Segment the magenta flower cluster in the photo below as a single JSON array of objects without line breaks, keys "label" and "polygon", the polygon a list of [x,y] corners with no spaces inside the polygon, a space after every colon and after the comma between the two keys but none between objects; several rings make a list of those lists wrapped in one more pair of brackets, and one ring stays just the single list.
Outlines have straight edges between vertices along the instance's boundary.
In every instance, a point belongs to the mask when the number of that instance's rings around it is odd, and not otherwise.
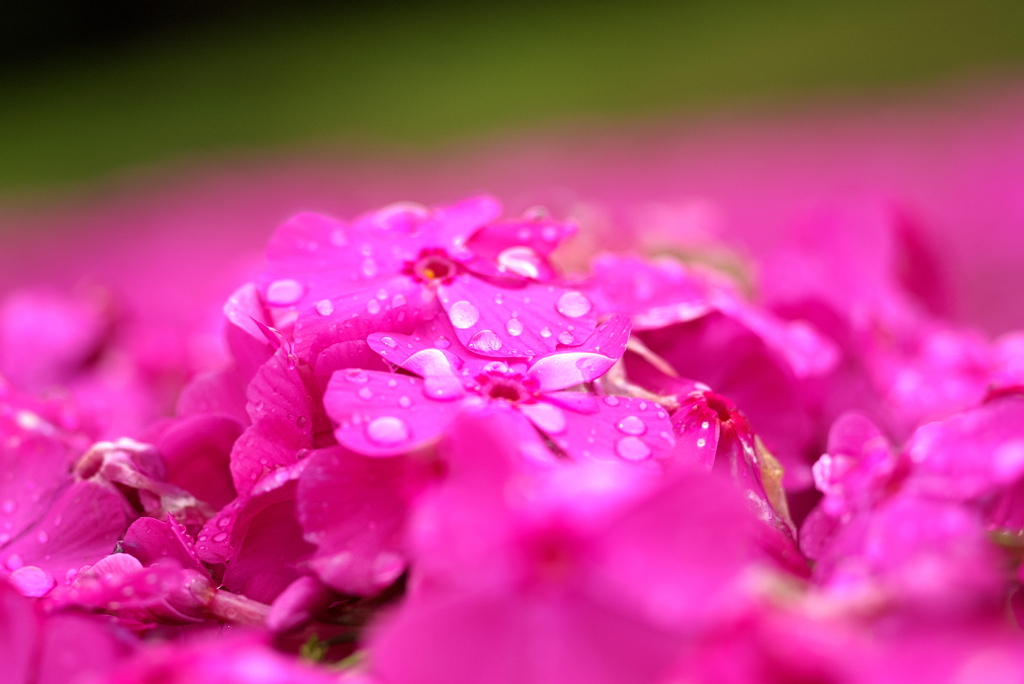
[{"label": "magenta flower cluster", "polygon": [[906,226],[820,218],[800,243],[787,246],[749,271],[720,271],[697,256],[594,254],[585,273],[567,274],[556,264],[582,261],[571,240],[576,228],[539,210],[508,220],[495,199],[477,196],[443,208],[399,203],[345,222],[314,213],[299,214],[276,230],[259,274],[235,291],[223,308],[227,354],[177,387],[159,359],[160,335],[120,335],[115,304],[88,294],[27,289],[7,296],[0,311],[0,669],[12,684],[191,682],[405,684],[558,684],[1020,682],[1024,671],[1024,595],[1024,333],[992,340],[936,317],[905,283],[921,283],[929,265],[905,250],[901,273],[894,268]]}]

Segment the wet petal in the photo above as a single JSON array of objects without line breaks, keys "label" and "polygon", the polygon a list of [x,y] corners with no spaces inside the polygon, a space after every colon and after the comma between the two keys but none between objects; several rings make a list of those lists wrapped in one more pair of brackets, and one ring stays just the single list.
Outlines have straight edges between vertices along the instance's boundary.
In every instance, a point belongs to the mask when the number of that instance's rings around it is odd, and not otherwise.
[{"label": "wet petal", "polygon": [[439,437],[446,429],[460,409],[460,402],[436,401],[428,397],[423,379],[402,375],[357,369],[337,371],[332,377],[324,397],[324,405],[327,413],[336,424],[335,435],[339,443],[360,454],[382,456],[399,454],[421,446]]},{"label": "wet petal", "polygon": [[409,255],[419,251],[413,238],[396,242],[387,232],[362,225],[348,225],[324,215],[308,212],[298,214],[277,229],[266,250],[267,267],[256,281],[263,300],[270,306],[301,310],[312,308],[317,302],[386,280],[400,271]]},{"label": "wet petal", "polygon": [[425,319],[431,318],[439,311],[433,291],[403,275],[397,275],[367,288],[341,291],[319,301],[317,305],[302,312],[295,324],[295,353],[302,358],[313,358],[329,345],[350,340],[364,341],[369,334],[377,332],[409,333]]},{"label": "wet petal", "polygon": [[675,443],[668,414],[662,407],[648,400],[623,397],[602,397],[598,403],[599,412],[588,414],[566,411],[566,430],[561,434],[548,434],[549,438],[568,455],[575,458],[637,462],[650,460],[659,462],[669,455]]},{"label": "wet petal", "polygon": [[451,321],[459,340],[472,351],[485,356],[503,358],[527,358],[548,353],[562,347],[580,346],[596,329],[596,314],[592,307],[585,312],[574,295],[575,306],[561,308],[569,314],[559,312],[559,300],[570,292],[585,297],[583,293],[554,286],[531,283],[517,288],[505,288],[484,280],[463,275],[438,288],[439,298]]},{"label": "wet petal", "polygon": [[606,373],[622,355],[629,337],[630,321],[626,315],[615,315],[600,325],[593,335],[584,343],[578,347],[546,355],[534,361],[529,370],[529,376],[537,381],[542,392],[554,391],[593,381]]},{"label": "wet petal", "polygon": [[92,564],[113,551],[127,524],[127,506],[122,496],[112,489],[89,481],[81,481],[74,484],[61,495],[42,519],[20,537],[0,550],[0,560],[10,571],[27,564],[38,567],[63,581],[69,572],[77,572],[81,567]]}]

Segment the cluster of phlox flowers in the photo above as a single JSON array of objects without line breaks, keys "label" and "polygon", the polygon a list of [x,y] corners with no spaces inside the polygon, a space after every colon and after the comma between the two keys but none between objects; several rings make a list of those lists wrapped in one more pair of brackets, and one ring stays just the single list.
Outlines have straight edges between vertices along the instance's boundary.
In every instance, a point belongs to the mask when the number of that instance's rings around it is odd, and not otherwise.
[{"label": "cluster of phlox flowers", "polygon": [[252,281],[240,285],[222,307],[226,354],[176,388],[159,351],[180,344],[158,333],[126,335],[115,303],[88,291],[23,290],[0,303],[0,671],[13,684],[184,682],[406,684],[700,684],[1024,681],[1024,599],[1019,594],[1024,527],[1024,334],[991,339],[940,319],[904,283],[922,283],[928,272],[901,223],[815,220],[799,243],[785,245],[753,267],[715,257],[573,252],[575,225],[537,209],[511,219],[486,195],[435,208],[402,202],[344,221],[316,213],[300,213],[278,228]]}]

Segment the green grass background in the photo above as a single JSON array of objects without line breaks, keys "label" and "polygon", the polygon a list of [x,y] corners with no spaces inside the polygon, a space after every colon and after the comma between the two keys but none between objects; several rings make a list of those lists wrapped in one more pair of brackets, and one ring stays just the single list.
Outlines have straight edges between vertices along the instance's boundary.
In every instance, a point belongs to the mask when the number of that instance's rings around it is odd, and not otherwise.
[{"label": "green grass background", "polygon": [[470,138],[580,120],[610,122],[727,107],[756,107],[836,95],[884,94],[979,77],[1017,77],[1024,66],[1024,3],[1020,0],[874,0],[815,2],[808,0],[742,1],[526,2],[510,3],[434,3],[284,10],[161,34],[118,48],[0,73],[0,195],[64,187],[146,165],[224,152],[338,145],[361,149],[435,146]]}]

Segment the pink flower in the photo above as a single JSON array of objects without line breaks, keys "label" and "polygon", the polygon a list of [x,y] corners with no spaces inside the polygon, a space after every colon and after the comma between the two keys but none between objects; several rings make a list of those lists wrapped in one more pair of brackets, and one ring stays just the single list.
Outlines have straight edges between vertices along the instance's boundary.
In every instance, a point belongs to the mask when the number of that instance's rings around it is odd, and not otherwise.
[{"label": "pink flower", "polygon": [[366,455],[391,455],[406,452],[434,441],[447,431],[460,414],[484,406],[495,406],[516,416],[523,432],[534,428],[550,440],[556,454],[579,458],[620,458],[631,461],[641,461],[666,454],[674,444],[666,412],[653,402],[625,397],[602,397],[574,389],[592,382],[612,367],[622,354],[629,334],[629,321],[623,316],[612,316],[582,344],[536,355],[527,360],[493,360],[449,345],[450,326],[441,318],[422,325],[413,335],[375,334],[368,338],[369,345],[391,363],[420,377],[354,369],[335,372],[323,400],[328,414],[336,424],[335,435],[341,445]]},{"label": "pink flower", "polygon": [[458,341],[485,356],[527,357],[539,350],[553,351],[558,344],[579,345],[592,333],[596,322],[592,304],[584,293],[558,285],[547,257],[576,228],[538,216],[499,222],[500,206],[493,198],[480,197],[432,210],[413,204],[397,204],[363,216],[348,225],[317,214],[300,214],[279,229],[267,249],[268,267],[258,281],[259,291],[272,312],[276,328],[286,329],[295,321],[295,339],[299,356],[326,345],[325,336],[332,342],[365,338],[371,331],[410,331],[422,318],[431,318],[439,306],[449,315]]},{"label": "pink flower", "polygon": [[0,579],[0,670],[4,681],[13,684],[83,684],[102,680],[117,662],[128,657],[138,646],[130,634],[99,618],[70,613],[62,613],[47,615],[41,612],[38,605],[20,595],[4,580]]},{"label": "pink flower", "polygon": [[451,475],[418,503],[410,535],[414,551],[413,587],[404,604],[378,627],[370,646],[374,674],[389,684],[420,682],[657,682],[681,648],[681,634],[712,619],[729,604],[738,601],[737,580],[748,561],[751,521],[735,490],[706,475],[691,475],[661,484],[643,471],[618,462],[589,462],[551,466],[524,464],[518,453],[516,423],[506,412],[495,411],[468,417],[443,448],[450,459]]}]

